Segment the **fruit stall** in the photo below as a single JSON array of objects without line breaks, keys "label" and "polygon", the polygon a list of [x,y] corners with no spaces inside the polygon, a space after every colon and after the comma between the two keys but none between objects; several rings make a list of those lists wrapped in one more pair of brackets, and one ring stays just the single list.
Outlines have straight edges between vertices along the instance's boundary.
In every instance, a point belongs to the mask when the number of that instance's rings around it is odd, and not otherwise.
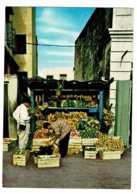
[{"label": "fruit stall", "polygon": [[[120,159],[122,154],[124,150],[123,142],[121,137],[110,137],[108,134],[108,130],[112,127],[114,119],[114,115],[111,111],[111,106],[112,105],[108,106],[108,101],[109,83],[101,80],[81,82],[73,80],[72,81],[60,80],[48,80],[43,78],[37,77],[29,79],[25,83],[31,92],[31,107],[30,114],[32,114],[31,131],[32,138],[31,145],[31,151],[33,154],[34,162],[39,168],[54,167],[59,167],[61,159],[60,155],[53,154],[53,149],[52,145],[47,145],[48,141],[52,136],[54,134],[47,134],[46,130],[42,126],[40,122],[41,118],[43,118],[51,122],[60,119],[66,120],[71,126],[71,130],[67,155],[77,154],[80,152],[82,153],[84,159],[97,159],[97,157],[104,159]],[[29,156],[27,152],[22,151],[19,153],[25,153],[25,158],[22,158],[22,165],[26,164]],[[14,155],[14,165],[17,165],[18,160],[19,156],[18,157],[19,151]]]},{"label": "fruit stall", "polygon": [[[31,93],[31,102],[32,102],[31,106],[32,110],[39,106],[39,108],[43,109],[43,114],[45,115],[52,114],[56,112],[63,112],[67,113],[74,112],[84,112],[89,116],[96,116],[98,120],[102,123],[103,117],[103,109],[108,99],[109,84],[106,82],[101,80],[93,81],[89,81],[81,82],[73,80],[72,81],[60,80],[49,80],[36,76],[38,77],[31,78],[26,81],[26,86],[30,89]],[[32,126],[32,132],[33,132],[35,128],[34,123],[35,125],[35,121]]]}]

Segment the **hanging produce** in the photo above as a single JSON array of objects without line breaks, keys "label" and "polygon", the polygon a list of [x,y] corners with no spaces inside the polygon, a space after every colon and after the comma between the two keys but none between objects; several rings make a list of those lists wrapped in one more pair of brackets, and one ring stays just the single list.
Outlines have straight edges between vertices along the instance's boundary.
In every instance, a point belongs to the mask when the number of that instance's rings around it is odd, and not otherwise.
[{"label": "hanging produce", "polygon": [[105,133],[108,133],[109,129],[113,127],[113,123],[115,119],[114,113],[109,109],[111,108],[106,109],[105,107],[103,110],[103,120],[102,124],[101,131]]}]

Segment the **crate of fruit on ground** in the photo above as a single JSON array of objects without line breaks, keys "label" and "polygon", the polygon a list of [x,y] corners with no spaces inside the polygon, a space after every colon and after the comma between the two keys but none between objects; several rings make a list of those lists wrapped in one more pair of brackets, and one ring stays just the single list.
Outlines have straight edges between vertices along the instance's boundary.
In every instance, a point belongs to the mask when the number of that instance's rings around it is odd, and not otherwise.
[{"label": "crate of fruit on ground", "polygon": [[25,149],[18,149],[13,155],[13,165],[22,166],[26,166],[28,161],[29,161],[30,155],[30,151],[29,151]]},{"label": "crate of fruit on ground", "polygon": [[82,139],[82,146],[87,146],[94,145],[95,143],[98,139],[98,134],[100,130],[100,123],[96,118],[92,117],[90,119],[90,116],[85,124],[84,122],[83,130],[80,130],[80,134]]},{"label": "crate of fruit on ground", "polygon": [[88,146],[84,147],[84,151],[83,149],[84,153],[84,159],[96,159],[96,153],[97,155],[96,149],[93,145],[93,147],[86,147]]},{"label": "crate of fruit on ground", "polygon": [[60,167],[60,164],[61,158],[60,154],[56,155],[37,155],[37,167],[40,168],[47,168],[56,167]]},{"label": "crate of fruit on ground", "polygon": [[3,151],[9,151],[16,147],[18,144],[17,138],[3,138]]},{"label": "crate of fruit on ground", "polygon": [[124,150],[124,148],[123,141],[121,136],[117,136],[111,137],[109,135],[105,134],[106,135],[102,135],[95,144],[96,148],[100,148],[99,150],[99,154],[100,156],[103,160],[108,159],[119,159],[121,158],[121,154],[123,154]]},{"label": "crate of fruit on ground", "polygon": [[34,151],[38,151],[40,147],[40,145],[45,144],[46,141],[50,141],[48,140],[50,139],[48,134],[47,134],[46,130],[42,129],[38,129],[40,130],[36,130],[34,133],[32,141],[32,150]]},{"label": "crate of fruit on ground", "polygon": [[104,151],[103,149],[101,150],[100,148],[99,152],[99,156],[104,160],[109,160],[112,159],[110,160],[115,159],[121,159],[121,151]]}]

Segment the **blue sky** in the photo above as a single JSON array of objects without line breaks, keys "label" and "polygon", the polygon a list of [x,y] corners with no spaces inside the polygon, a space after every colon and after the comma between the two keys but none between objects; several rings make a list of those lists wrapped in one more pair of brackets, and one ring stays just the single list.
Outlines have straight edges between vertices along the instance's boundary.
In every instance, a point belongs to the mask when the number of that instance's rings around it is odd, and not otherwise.
[{"label": "blue sky", "polygon": [[91,16],[95,9],[96,8],[85,7],[81,8],[75,7],[37,7],[36,10],[36,32],[38,40],[38,44],[53,45],[65,45],[65,47],[56,46],[38,46],[38,68],[39,74],[43,69],[60,67],[64,68],[65,67],[69,67],[73,68],[74,66],[74,47],[66,47],[68,45],[74,46],[75,45],[75,41],[84,27]]}]

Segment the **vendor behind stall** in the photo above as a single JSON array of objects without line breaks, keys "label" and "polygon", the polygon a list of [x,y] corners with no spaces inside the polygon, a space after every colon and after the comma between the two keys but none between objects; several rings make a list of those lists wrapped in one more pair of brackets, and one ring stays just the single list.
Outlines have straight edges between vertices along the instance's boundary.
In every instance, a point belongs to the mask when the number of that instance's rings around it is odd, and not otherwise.
[{"label": "vendor behind stall", "polygon": [[71,127],[66,121],[62,120],[56,120],[56,121],[51,123],[49,122],[44,122],[44,123],[43,127],[46,128],[52,132],[52,129],[55,136],[51,136],[53,137],[50,139],[50,142],[54,141],[54,144],[59,147],[59,152],[61,155],[61,157],[65,157],[67,154],[69,139],[70,135]]}]

